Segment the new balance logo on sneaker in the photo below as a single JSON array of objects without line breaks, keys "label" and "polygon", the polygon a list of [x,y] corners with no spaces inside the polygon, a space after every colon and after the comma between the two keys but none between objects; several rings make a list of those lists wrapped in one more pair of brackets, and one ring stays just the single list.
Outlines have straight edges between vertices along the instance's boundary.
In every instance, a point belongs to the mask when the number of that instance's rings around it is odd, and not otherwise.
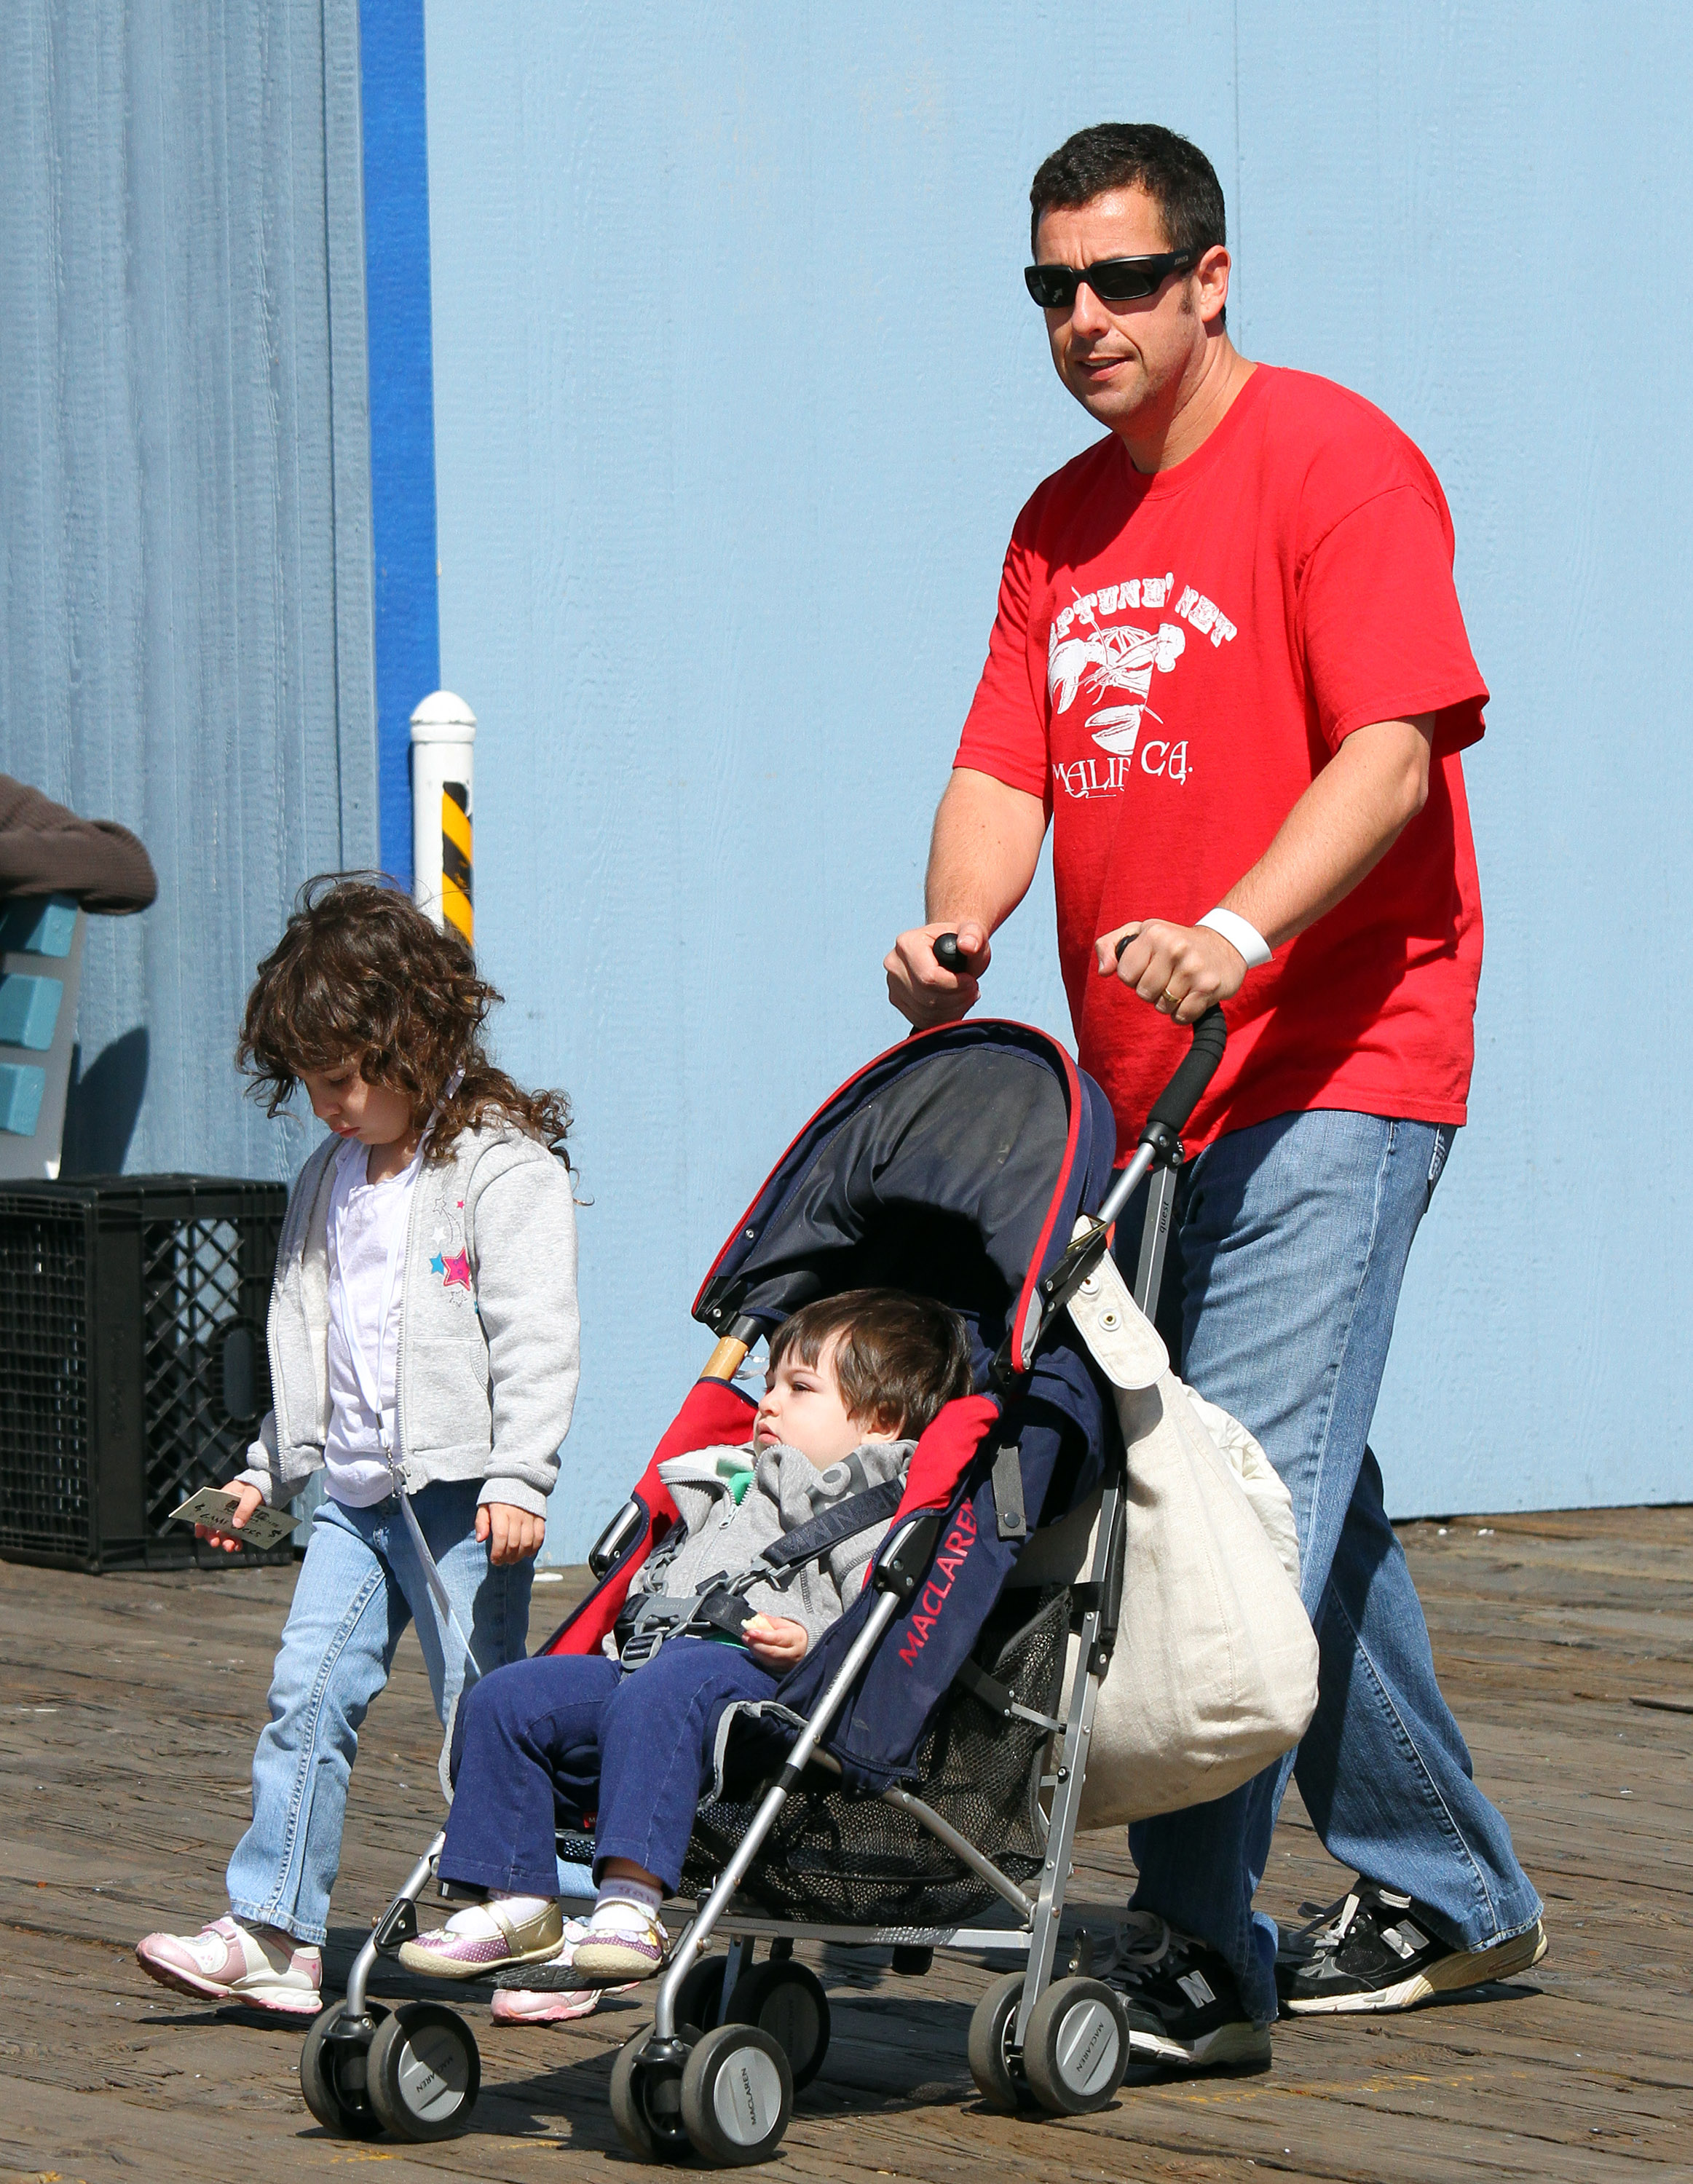
[{"label": "new balance logo on sneaker", "polygon": [[1360,1880],[1349,1893],[1299,1932],[1288,1936],[1277,1958],[1277,1981],[1282,2008],[1290,2014],[1385,2013],[1405,2009],[1440,1993],[1456,1992],[1529,1969],[1544,1957],[1548,1944],[1541,1922],[1479,1950],[1463,1949],[1439,1937],[1411,1897]]},{"label": "new balance logo on sneaker", "polygon": [[1270,2028],[1253,2022],[1242,2006],[1232,1975],[1221,1955],[1148,1912],[1131,1910],[1116,1938],[1116,1959],[1103,1975],[1123,1997],[1134,2059],[1166,2068],[1197,2070],[1264,2065],[1270,2059]]}]

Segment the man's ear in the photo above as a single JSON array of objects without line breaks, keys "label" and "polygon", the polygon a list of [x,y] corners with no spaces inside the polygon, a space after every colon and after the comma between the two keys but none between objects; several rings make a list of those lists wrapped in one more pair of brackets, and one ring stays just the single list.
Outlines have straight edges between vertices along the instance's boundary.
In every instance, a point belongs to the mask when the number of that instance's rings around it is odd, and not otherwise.
[{"label": "man's ear", "polygon": [[1195,310],[1208,326],[1217,320],[1226,309],[1232,260],[1226,247],[1216,244],[1204,253],[1189,276],[1193,284]]}]

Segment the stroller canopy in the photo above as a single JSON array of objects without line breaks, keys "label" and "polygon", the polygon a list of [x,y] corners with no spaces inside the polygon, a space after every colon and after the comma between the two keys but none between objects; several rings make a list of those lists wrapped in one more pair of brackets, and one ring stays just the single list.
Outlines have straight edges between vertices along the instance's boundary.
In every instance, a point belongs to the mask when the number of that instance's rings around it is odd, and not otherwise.
[{"label": "stroller canopy", "polygon": [[694,1304],[695,1318],[720,1334],[739,1319],[757,1320],[767,1333],[812,1298],[861,1284],[888,1284],[936,1297],[962,1312],[989,1356],[1013,1329],[1012,1370],[1027,1370],[1039,1327],[1037,1285],[1067,1246],[1078,1212],[1104,1196],[1115,1152],[1115,1123],[1104,1096],[1056,1042],[1031,1027],[987,1020],[914,1036],[866,1066],[822,1106],[786,1150],[720,1251]]}]

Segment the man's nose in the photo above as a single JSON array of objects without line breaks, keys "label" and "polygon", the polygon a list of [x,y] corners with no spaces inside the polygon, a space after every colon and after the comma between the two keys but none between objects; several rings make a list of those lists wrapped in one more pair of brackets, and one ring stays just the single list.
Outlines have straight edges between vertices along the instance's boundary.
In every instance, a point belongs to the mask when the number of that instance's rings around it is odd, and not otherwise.
[{"label": "man's nose", "polygon": [[1111,315],[1087,282],[1078,282],[1075,301],[1070,315],[1072,326],[1077,332],[1090,337],[1109,332],[1113,325]]}]

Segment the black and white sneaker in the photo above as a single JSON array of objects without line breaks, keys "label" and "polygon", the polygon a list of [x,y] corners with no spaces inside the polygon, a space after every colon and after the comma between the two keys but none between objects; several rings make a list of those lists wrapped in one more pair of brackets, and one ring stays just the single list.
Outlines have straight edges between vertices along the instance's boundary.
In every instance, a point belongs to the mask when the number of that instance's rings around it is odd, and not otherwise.
[{"label": "black and white sneaker", "polygon": [[1116,1958],[1102,1975],[1124,1997],[1133,2060],[1182,2070],[1267,2065],[1271,2052],[1269,2025],[1254,2023],[1245,2013],[1232,1973],[1219,1953],[1174,1929],[1157,1915],[1131,1909],[1116,1935]]},{"label": "black and white sneaker", "polygon": [[1545,1956],[1548,1941],[1539,1919],[1522,1932],[1479,1950],[1458,1949],[1437,1934],[1425,1911],[1412,1898],[1361,1879],[1348,1895],[1282,1942],[1275,1970],[1282,2008],[1290,2014],[1394,2012],[1406,2009],[1438,1994],[1454,1992],[1528,1970]]}]

